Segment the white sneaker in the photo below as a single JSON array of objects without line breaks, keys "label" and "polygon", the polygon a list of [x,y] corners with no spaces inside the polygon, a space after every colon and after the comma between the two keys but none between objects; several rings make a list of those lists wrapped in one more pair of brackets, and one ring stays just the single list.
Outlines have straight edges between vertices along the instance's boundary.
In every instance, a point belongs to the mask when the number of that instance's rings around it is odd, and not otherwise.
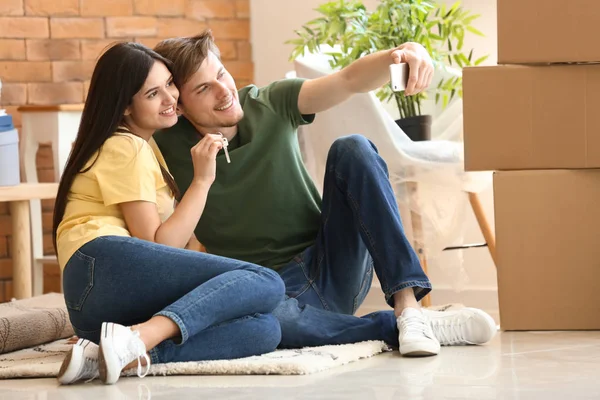
[{"label": "white sneaker", "polygon": [[399,349],[401,354],[405,356],[428,356],[437,355],[440,350],[440,344],[433,333],[431,327],[423,313],[419,310],[414,308],[406,308],[397,319],[397,324],[399,331]]},{"label": "white sneaker", "polygon": [[[102,325],[99,356],[99,371],[100,379],[106,384],[113,384],[117,382],[124,367],[134,360],[138,359],[137,375],[142,378],[147,375],[150,368],[150,360],[146,352],[146,348],[139,336],[139,332],[118,324],[105,322]],[[146,359],[146,371],[142,372],[141,358]]]},{"label": "white sneaker", "polygon": [[57,377],[60,384],[65,385],[71,384],[81,380],[90,381],[99,376],[98,363],[98,352],[99,348],[96,344],[85,339],[80,339],[71,348],[66,355],[61,366]]},{"label": "white sneaker", "polygon": [[492,317],[483,311],[475,308],[463,308],[452,311],[438,311],[424,310],[423,312],[430,323],[435,336],[443,346],[456,345],[476,345],[485,343],[489,341],[493,338],[497,331],[496,325]]}]

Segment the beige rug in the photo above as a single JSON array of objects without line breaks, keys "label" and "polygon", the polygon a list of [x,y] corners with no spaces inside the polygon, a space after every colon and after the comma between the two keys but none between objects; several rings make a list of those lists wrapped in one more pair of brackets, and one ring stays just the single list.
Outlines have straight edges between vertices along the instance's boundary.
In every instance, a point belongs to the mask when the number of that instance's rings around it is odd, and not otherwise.
[{"label": "beige rug", "polygon": [[[325,346],[292,350],[280,350],[260,356],[229,360],[156,364],[151,367],[149,375],[301,375],[314,373],[343,365],[376,355],[389,350],[383,341],[367,341],[362,343],[332,346]],[[65,354],[70,347],[65,339],[7,354],[0,355],[0,379],[56,377]],[[131,370],[123,376],[135,375],[135,370]]]},{"label": "beige rug", "polygon": [[63,295],[54,293],[32,298],[9,302],[0,304],[0,354],[22,349],[72,336],[74,333],[68,317]]}]

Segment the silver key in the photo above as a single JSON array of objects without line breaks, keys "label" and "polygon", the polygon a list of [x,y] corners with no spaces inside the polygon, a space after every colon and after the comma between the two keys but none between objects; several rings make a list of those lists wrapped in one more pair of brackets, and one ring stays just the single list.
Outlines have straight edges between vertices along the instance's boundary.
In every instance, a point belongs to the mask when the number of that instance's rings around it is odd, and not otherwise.
[{"label": "silver key", "polygon": [[231,163],[230,158],[227,148],[228,146],[228,142],[227,138],[224,137],[222,138],[223,142],[223,149],[225,153],[227,161],[227,163]]}]

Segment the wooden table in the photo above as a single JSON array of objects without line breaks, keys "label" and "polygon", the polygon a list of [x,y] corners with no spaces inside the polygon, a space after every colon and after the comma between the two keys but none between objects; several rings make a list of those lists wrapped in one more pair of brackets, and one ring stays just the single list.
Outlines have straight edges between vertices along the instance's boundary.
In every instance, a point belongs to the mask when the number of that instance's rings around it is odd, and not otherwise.
[{"label": "wooden table", "polygon": [[8,202],[10,209],[12,220],[12,247],[13,269],[13,285],[14,297],[19,299],[32,297],[32,290],[33,286],[32,277],[31,228],[29,210],[29,201],[33,199],[51,199],[56,197],[58,189],[58,183],[23,183],[16,186],[0,186],[0,202]]}]

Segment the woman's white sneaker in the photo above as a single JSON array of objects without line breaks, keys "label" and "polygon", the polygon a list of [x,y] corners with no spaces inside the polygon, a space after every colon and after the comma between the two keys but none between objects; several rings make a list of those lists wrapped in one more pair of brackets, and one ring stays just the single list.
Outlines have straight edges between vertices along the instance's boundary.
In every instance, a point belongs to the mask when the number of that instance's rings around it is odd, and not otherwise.
[{"label": "woman's white sneaker", "polygon": [[478,309],[465,307],[461,309],[450,311],[438,311],[424,310],[423,312],[431,325],[434,335],[438,339],[442,346],[457,345],[477,345],[487,343],[493,338],[497,331],[496,325],[492,317],[483,311]]},{"label": "woman's white sneaker", "polygon": [[[150,360],[147,354],[145,345],[140,338],[138,331],[133,331],[128,327],[118,324],[105,322],[102,325],[99,356],[99,375],[101,380],[106,384],[113,384],[117,382],[124,367],[133,361],[137,359],[138,363],[137,372],[138,376],[142,377],[146,376],[150,368]],[[143,371],[141,360],[143,357],[146,362],[146,370]]]},{"label": "woman's white sneaker", "polygon": [[99,376],[98,361],[98,356],[99,348],[96,344],[85,339],[80,338],[67,353],[60,368],[57,378],[60,384],[65,385],[71,384],[83,380],[90,381]]},{"label": "woman's white sneaker", "polygon": [[397,319],[397,324],[399,331],[399,351],[404,356],[428,356],[437,355],[440,350],[440,343],[436,338],[427,319],[421,310],[413,308],[406,308]]}]

